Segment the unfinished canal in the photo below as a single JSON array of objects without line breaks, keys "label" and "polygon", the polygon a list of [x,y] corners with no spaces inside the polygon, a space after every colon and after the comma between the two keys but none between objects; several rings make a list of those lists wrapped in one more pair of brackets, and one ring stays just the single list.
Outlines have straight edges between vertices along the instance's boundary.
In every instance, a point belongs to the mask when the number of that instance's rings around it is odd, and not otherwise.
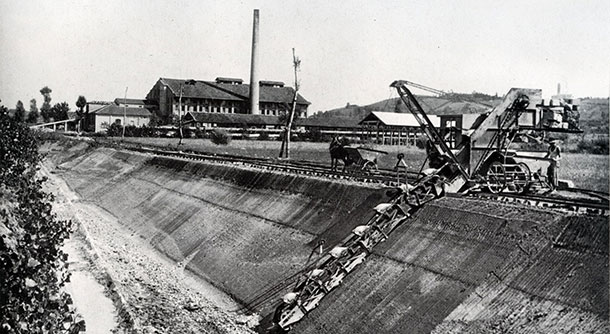
[{"label": "unfinished canal", "polygon": [[[389,199],[383,186],[240,167],[227,164],[190,161],[79,143],[71,147],[47,146],[47,167],[90,207],[90,238],[104,238],[104,233],[96,234],[95,225],[114,220],[116,237],[131,239],[151,249],[147,252],[172,264],[180,272],[174,277],[155,271],[136,273],[135,266],[151,260],[122,257],[120,270],[101,252],[101,261],[110,261],[113,284],[121,295],[121,313],[129,313],[125,326],[175,331],[164,319],[171,319],[172,313],[188,315],[211,306],[201,317],[217,332],[268,332],[277,305],[292,288],[305,266],[319,256],[319,248],[328,251],[374,215],[373,207]],[[389,238],[373,249],[364,262],[355,269],[309,313],[290,330],[296,333],[608,333],[608,217],[578,214],[475,199],[445,197],[426,204],[413,218],[398,226]],[[186,273],[213,286],[199,291],[196,284],[189,285],[193,300],[179,300],[180,310],[156,309],[152,314],[143,312],[142,296],[152,285],[145,285],[146,275],[168,281],[184,278]],[[170,296],[183,295],[182,287],[159,281],[154,287],[171,291]],[[116,252],[127,251],[131,244],[116,245]],[[173,306],[171,296],[157,302]],[[144,281],[131,280],[131,276],[142,275]]]}]

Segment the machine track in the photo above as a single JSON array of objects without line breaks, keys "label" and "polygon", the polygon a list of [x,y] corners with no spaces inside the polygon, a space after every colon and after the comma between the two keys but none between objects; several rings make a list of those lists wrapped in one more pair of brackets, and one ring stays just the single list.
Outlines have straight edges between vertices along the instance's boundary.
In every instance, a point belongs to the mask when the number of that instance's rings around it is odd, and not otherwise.
[{"label": "machine track", "polygon": [[[570,198],[555,196],[528,194],[498,193],[498,194],[482,192],[468,194],[466,197],[485,199],[510,203],[516,203],[546,209],[552,209],[581,214],[591,215],[608,216],[610,209],[608,200],[598,199],[593,200],[577,198]],[[570,191],[579,192],[584,194],[588,194],[587,192],[579,191],[575,189],[567,189]],[[463,195],[455,194],[451,194],[450,197],[464,197]]]},{"label": "machine track", "polygon": [[[152,147],[136,146],[124,146],[122,148],[143,153],[152,154],[158,156],[170,157],[198,161],[208,161],[218,163],[227,163],[254,168],[291,173],[296,174],[323,177],[333,179],[343,179],[366,183],[374,183],[394,187],[399,185],[395,172],[381,169],[377,172],[368,174],[357,170],[347,170],[345,173],[341,171],[333,171],[328,166],[306,161],[293,161],[289,162],[258,158],[230,155],[195,152],[188,152],[169,150],[164,150]],[[419,174],[412,172],[407,172],[410,179],[415,179]]]},{"label": "machine track", "polygon": [[[121,148],[159,156],[197,161],[206,161],[225,164],[232,164],[265,170],[276,171],[311,176],[383,185],[390,187],[398,187],[401,183],[397,180],[395,171],[380,169],[378,173],[372,174],[367,174],[355,172],[349,172],[333,171],[327,166],[318,163],[307,161],[279,161],[268,159],[222,154],[214,154],[198,152],[187,152],[140,146],[125,146]],[[582,214],[608,216],[610,212],[608,194],[591,190],[574,188],[564,190],[569,193],[586,195],[590,199],[564,197],[556,195],[504,193],[472,192],[466,194],[448,193],[451,197],[459,197],[485,199],[531,206],[539,208],[565,211]],[[416,180],[422,177],[419,173],[408,171],[409,180]]]}]

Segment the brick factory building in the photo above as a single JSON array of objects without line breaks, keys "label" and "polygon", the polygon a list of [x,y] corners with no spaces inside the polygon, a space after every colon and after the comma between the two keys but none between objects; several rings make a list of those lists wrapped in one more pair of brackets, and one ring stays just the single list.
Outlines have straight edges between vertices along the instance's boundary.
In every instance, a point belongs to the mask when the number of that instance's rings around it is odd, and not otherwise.
[{"label": "brick factory building", "polygon": [[[179,115],[180,93],[182,89],[182,117],[189,112],[200,112],[234,114],[257,114],[250,111],[249,100],[250,85],[245,83],[240,79],[218,77],[215,81],[190,80],[161,78],[154,85],[146,97],[146,102],[155,104],[160,117],[168,119],[173,115]],[[260,81],[260,92],[259,115],[277,116],[290,110],[295,92],[292,87],[286,87],[283,82],[273,81]],[[295,117],[307,117],[307,109],[310,103],[299,94],[297,98],[296,113]]]}]

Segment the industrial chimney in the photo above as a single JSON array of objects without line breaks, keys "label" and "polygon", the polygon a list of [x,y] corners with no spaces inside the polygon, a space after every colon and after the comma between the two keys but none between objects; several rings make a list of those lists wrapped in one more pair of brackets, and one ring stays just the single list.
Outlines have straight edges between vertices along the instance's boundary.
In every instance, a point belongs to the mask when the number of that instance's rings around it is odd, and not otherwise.
[{"label": "industrial chimney", "polygon": [[259,9],[254,9],[253,22],[252,45],[251,64],[250,87],[250,114],[259,114],[259,91],[258,66],[258,49],[259,27]]}]

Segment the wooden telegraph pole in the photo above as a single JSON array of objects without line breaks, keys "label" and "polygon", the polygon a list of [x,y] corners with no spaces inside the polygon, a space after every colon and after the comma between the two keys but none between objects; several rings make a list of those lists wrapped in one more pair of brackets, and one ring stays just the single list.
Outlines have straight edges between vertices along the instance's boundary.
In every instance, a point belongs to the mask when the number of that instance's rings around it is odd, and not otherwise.
[{"label": "wooden telegraph pole", "polygon": [[179,119],[178,121],[179,131],[179,137],[180,137],[178,145],[179,147],[182,143],[183,138],[182,123],[182,108],[183,88],[183,83],[180,84],[179,101],[178,115]]},{"label": "wooden telegraph pole", "polygon": [[124,106],[123,111],[124,111],[122,129],[122,134],[121,141],[123,141],[124,140],[126,123],[126,99],[128,88],[127,86],[126,88],[124,98]]},{"label": "wooden telegraph pole", "polygon": [[296,107],[299,88],[299,85],[297,73],[300,69],[300,65],[301,61],[295,54],[295,50],[296,49],[292,48],[293,56],[294,78],[294,86],[295,90],[291,108],[289,114],[287,118],[287,122],[282,143],[279,157],[282,158],[284,154],[287,159],[291,158],[290,157],[290,145],[291,129],[295,112],[296,112]]}]

